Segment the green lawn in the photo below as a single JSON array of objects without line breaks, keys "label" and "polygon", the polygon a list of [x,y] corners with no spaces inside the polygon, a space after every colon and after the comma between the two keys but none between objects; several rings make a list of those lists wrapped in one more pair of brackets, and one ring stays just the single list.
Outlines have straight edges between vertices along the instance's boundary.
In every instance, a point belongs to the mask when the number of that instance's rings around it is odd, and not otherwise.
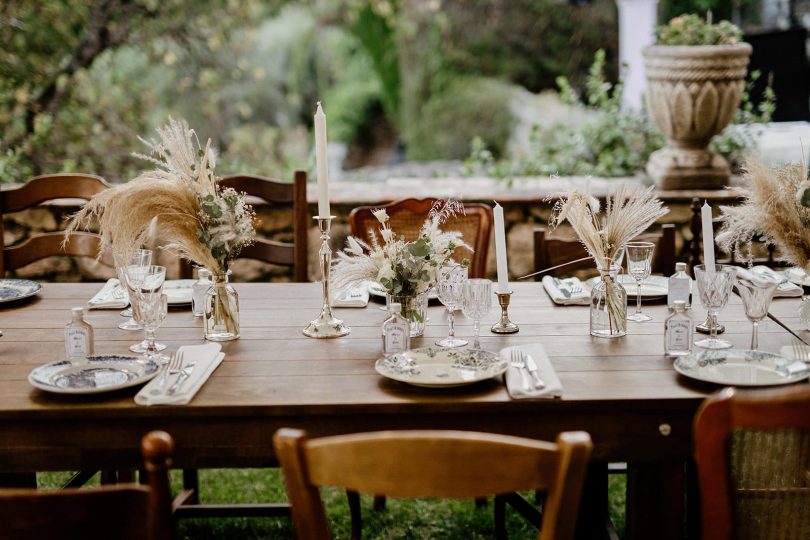
[{"label": "green lawn", "polygon": [[[371,508],[371,496],[363,495],[362,501],[364,539],[472,539],[493,537],[492,504],[477,509],[472,501],[459,501],[424,499],[416,500],[389,500],[385,511],[375,513]],[[275,502],[285,500],[283,483],[279,469],[249,469],[231,470],[200,470],[201,500],[210,503],[245,502]],[[289,518],[245,518],[241,519],[182,519],[178,526],[179,538],[191,540],[218,540],[222,539],[257,540],[284,539],[293,538]],[[323,491],[334,539],[350,538],[350,519],[345,493],[341,490],[329,489]],[[621,536],[624,528],[625,476],[610,475],[609,490],[611,516]],[[507,528],[510,538],[519,539],[536,538],[536,531],[513,511],[507,507]],[[65,473],[46,473],[38,475],[40,485],[54,487],[64,482],[69,475]],[[176,488],[182,484],[180,471],[172,472],[172,485]]]}]

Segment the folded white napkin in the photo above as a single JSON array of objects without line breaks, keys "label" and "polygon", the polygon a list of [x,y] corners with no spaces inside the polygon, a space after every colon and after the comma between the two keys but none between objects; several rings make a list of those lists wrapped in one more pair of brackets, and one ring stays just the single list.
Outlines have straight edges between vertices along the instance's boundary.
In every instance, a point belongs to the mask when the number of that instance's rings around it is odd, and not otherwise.
[{"label": "folded white napkin", "polygon": [[545,387],[527,390],[523,382],[523,377],[517,368],[510,366],[506,372],[505,379],[508,392],[513,399],[548,398],[559,398],[562,394],[562,385],[541,343],[516,346],[501,349],[500,354],[507,362],[511,361],[512,349],[520,349],[523,353],[532,357],[536,363],[539,376],[545,383]]},{"label": "folded white napkin", "polygon": [[175,393],[170,395],[166,394],[166,390],[176,381],[180,374],[170,376],[166,382],[162,392],[157,395],[151,395],[152,388],[160,388],[162,372],[154,378],[135,395],[135,402],[141,405],[184,405],[189,403],[226,356],[221,352],[221,346],[216,343],[208,343],[200,345],[183,346],[178,351],[183,351],[184,355],[182,368],[188,366],[190,362],[196,362],[189,376]]},{"label": "folded white napkin", "polygon": [[128,297],[126,289],[120,285],[119,280],[115,278],[111,278],[105,284],[93,297],[88,303],[89,309],[125,309],[129,304]]},{"label": "folded white napkin", "polygon": [[332,301],[332,307],[349,308],[363,308],[367,306],[369,299],[368,282],[364,282],[358,285],[347,287],[336,294]]},{"label": "folded white napkin", "polygon": [[554,303],[561,305],[588,305],[590,302],[590,289],[587,285],[577,278],[573,277],[571,278],[561,279],[551,276],[545,276],[542,280],[542,284]]},{"label": "folded white napkin", "polygon": [[773,279],[780,282],[774,295],[776,297],[798,297],[802,296],[804,292],[802,287],[790,281],[782,274],[775,271],[764,265],[753,266],[751,270],[757,276]]}]

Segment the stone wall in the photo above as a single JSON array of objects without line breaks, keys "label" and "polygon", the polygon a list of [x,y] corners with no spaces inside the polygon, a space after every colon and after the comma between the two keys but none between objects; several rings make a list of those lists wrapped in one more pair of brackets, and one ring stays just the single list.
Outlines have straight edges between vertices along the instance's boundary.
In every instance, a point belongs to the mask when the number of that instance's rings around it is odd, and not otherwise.
[{"label": "stone wall", "polygon": [[[424,197],[430,192],[440,197],[454,197],[462,200],[491,203],[496,198],[504,206],[509,256],[509,270],[512,278],[533,272],[533,229],[548,223],[552,203],[543,199],[580,183],[584,186],[585,179],[534,180],[521,178],[511,184],[491,179],[443,179],[391,179],[385,182],[365,183],[332,183],[332,211],[336,216],[331,243],[333,249],[342,248],[349,232],[348,215],[354,207],[364,204],[381,204],[390,200],[409,196]],[[76,201],[54,201],[46,206],[4,216],[4,241],[6,245],[16,244],[37,233],[62,229],[67,216],[76,211],[80,203]],[[12,276],[49,281],[94,281],[114,276],[114,271],[91,259],[71,260],[65,256],[41,261],[19,270]],[[680,232],[678,245],[681,260],[687,259],[682,247],[691,237],[688,227],[691,215],[690,203],[693,196],[708,198],[715,203],[728,203],[738,199],[740,193],[734,189],[709,192],[663,192],[659,194],[671,211],[660,222],[677,224]],[[272,208],[257,203],[256,210],[260,223],[258,232],[262,237],[282,241],[292,241],[292,213],[290,209]],[[284,281],[292,279],[288,269],[264,264],[256,261],[237,260],[233,267],[235,281]],[[312,281],[318,279],[317,252],[321,241],[314,226],[309,230],[309,276]],[[167,266],[169,277],[177,276],[178,259],[170,254],[160,253],[156,262]],[[603,197],[614,181],[590,180],[590,188],[595,195]],[[491,241],[488,257],[488,271],[494,278],[495,266],[494,241]],[[316,208],[312,199],[309,211],[314,215]],[[563,230],[559,234],[571,234]]]}]

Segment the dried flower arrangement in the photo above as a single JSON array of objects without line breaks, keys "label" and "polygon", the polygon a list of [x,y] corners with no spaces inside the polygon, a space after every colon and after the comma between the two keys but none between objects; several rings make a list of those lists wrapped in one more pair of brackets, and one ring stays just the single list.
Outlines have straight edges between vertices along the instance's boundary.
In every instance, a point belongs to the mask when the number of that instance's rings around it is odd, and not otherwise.
[{"label": "dried flower arrangement", "polygon": [[111,249],[116,261],[126,261],[145,242],[155,229],[159,230],[163,248],[173,251],[218,275],[227,272],[230,263],[244,246],[250,244],[255,237],[253,209],[245,203],[243,195],[230,188],[220,189],[215,171],[216,157],[210,138],[202,148],[195,133],[185,121],[170,118],[168,124],[157,129],[160,141],[139,139],[151,149],[151,155],[133,154],[154,164],[157,168],[145,172],[130,181],[96,195],[70,220],[68,232],[97,222],[103,244]]},{"label": "dried flower arrangement", "polygon": [[456,248],[464,247],[472,251],[471,247],[461,239],[461,233],[457,231],[443,231],[438,228],[454,215],[464,212],[463,205],[455,200],[436,201],[422,227],[418,239],[409,242],[397,237],[390,226],[389,217],[383,208],[373,212],[380,224],[379,234],[375,231],[370,231],[371,244],[350,236],[347,240],[347,246],[344,251],[338,253],[338,261],[332,271],[332,281],[337,290],[366,280],[377,280],[389,294],[402,296],[415,295],[426,291],[435,283],[437,271],[452,255]]},{"label": "dried flower arrangement", "polygon": [[[653,194],[653,188],[628,188],[623,182],[618,189],[607,197],[603,216],[600,217],[600,201],[589,194],[587,187],[584,192],[574,189],[555,203],[550,221],[551,228],[555,228],[564,221],[568,221],[598,268],[606,270],[619,261],[626,243],[642,233],[654,222],[669,211]],[[626,306],[620,306],[611,283],[608,283],[605,306],[611,328],[623,334],[626,328]]]},{"label": "dried flower arrangement", "polygon": [[716,239],[720,248],[726,251],[733,250],[744,258],[752,259],[751,247],[753,238],[757,235],[763,235],[767,241],[777,246],[780,259],[810,272],[810,191],[810,182],[807,165],[794,163],[777,167],[771,167],[756,161],[748,161],[744,178],[748,186],[743,204],[732,207],[720,207],[724,223]]}]

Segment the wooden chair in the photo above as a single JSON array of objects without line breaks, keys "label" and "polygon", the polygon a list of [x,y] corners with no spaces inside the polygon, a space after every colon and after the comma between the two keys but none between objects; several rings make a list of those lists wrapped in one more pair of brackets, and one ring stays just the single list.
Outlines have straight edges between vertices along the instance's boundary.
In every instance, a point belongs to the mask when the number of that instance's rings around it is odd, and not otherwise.
[{"label": "wooden chair", "polygon": [[[369,230],[375,231],[379,230],[379,223],[372,213],[378,209],[385,209],[389,215],[391,227],[397,235],[403,235],[408,242],[415,240],[436,199],[416,199],[410,198],[396,201],[380,206],[363,206],[353,209],[349,216],[349,221],[352,235],[366,241],[370,239]],[[465,258],[471,258],[469,273],[471,278],[486,278],[486,264],[493,218],[492,209],[487,205],[479,203],[464,203],[465,215],[456,215],[441,227],[445,231],[461,231],[465,241],[474,248],[474,254],[465,249],[457,249],[454,258],[459,262]]]},{"label": "wooden chair", "polygon": [[[252,196],[260,198],[265,202],[272,205],[291,205],[293,214],[293,243],[257,238],[253,244],[244,248],[237,258],[251,259],[282,266],[292,267],[294,282],[308,282],[307,256],[308,252],[308,231],[310,219],[307,207],[306,191],[307,175],[305,171],[295,171],[293,183],[252,175],[237,175],[224,177],[220,182],[221,187],[229,187]],[[181,277],[188,278],[192,277],[192,267],[184,261],[181,267]]]},{"label": "wooden chair", "polygon": [[510,436],[456,431],[392,431],[336,436],[310,440],[304,431],[284,428],[274,434],[274,446],[283,468],[288,497],[292,505],[293,523],[299,539],[328,539],[330,534],[318,486],[342,487],[355,492],[381,493],[397,497],[425,497],[472,498],[542,487],[547,493],[539,539],[544,540],[573,538],[582,485],[592,445],[589,435],[583,432],[561,432],[555,444]]},{"label": "wooden chair", "polygon": [[[110,187],[108,183],[99,177],[85,174],[64,173],[36,176],[22,186],[0,191],[0,242],[2,242],[3,224],[3,215],[28,209],[50,200],[63,198],[88,200],[98,193]],[[18,246],[10,247],[3,246],[3,255],[0,261],[0,276],[36,261],[53,256],[82,256],[96,258],[101,248],[101,239],[97,234],[78,231],[70,234],[68,243],[63,245],[64,237],[63,232],[49,232],[32,237]],[[107,255],[100,260],[110,267],[114,266],[111,256]]]},{"label": "wooden chair", "polygon": [[805,384],[780,390],[740,391],[728,388],[706,399],[697,414],[694,429],[695,449],[700,489],[702,520],[702,539],[729,540],[733,538],[780,539],[810,539],[810,388]]},{"label": "wooden chair", "polygon": [[[539,227],[534,230],[534,242],[535,270],[542,270],[587,257],[587,252],[579,240],[575,238],[552,238],[544,228]],[[644,233],[635,240],[654,242],[656,246],[653,256],[652,267],[652,272],[669,276],[673,273],[677,256],[676,247],[675,226],[671,224],[663,224],[659,232]],[[595,269],[595,263],[590,259],[564,266],[547,274],[536,275],[536,280],[540,281],[544,275],[561,276],[570,274],[573,270],[588,269]]]},{"label": "wooden chair", "polygon": [[166,432],[154,431],[144,436],[141,446],[147,480],[146,485],[124,484],[94,488],[41,491],[29,489],[14,489],[0,490],[0,538],[7,540],[21,540],[45,538],[52,540],[98,540],[105,539],[134,540],[169,540],[173,537],[168,472],[173,446],[172,438]]}]

